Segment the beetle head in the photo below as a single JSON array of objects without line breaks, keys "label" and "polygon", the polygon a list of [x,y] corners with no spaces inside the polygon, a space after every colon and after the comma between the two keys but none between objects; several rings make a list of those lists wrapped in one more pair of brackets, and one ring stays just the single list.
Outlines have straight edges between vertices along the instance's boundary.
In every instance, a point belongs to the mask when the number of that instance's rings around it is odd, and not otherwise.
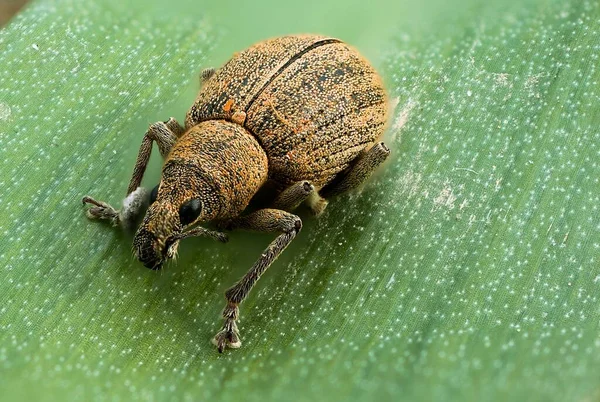
[{"label": "beetle head", "polygon": [[152,191],[150,197],[150,204],[143,221],[135,235],[133,243],[133,251],[137,259],[148,268],[156,270],[161,268],[164,262],[176,255],[179,241],[186,237],[186,230],[206,218],[206,212],[202,206],[206,200],[206,187],[199,181],[198,176],[191,172],[186,172],[179,169],[175,172],[171,172],[166,165],[161,182]]},{"label": "beetle head", "polygon": [[178,245],[177,234],[181,233],[181,225],[177,224],[178,217],[176,213],[167,205],[154,202],[149,208],[143,221],[135,235],[133,243],[133,250],[136,258],[148,268],[156,270],[161,268],[165,260],[173,257],[176,253]]}]

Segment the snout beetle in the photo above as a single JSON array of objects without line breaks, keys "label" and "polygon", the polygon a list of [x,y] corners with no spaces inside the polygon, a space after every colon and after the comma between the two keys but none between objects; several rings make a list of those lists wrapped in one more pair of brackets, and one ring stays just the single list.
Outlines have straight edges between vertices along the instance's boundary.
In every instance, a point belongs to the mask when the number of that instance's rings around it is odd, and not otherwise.
[{"label": "snout beetle", "polygon": [[[226,234],[197,226],[202,222],[214,222],[219,230],[245,229],[278,234],[243,278],[225,293],[227,303],[223,312],[224,324],[213,340],[219,351],[242,346],[237,325],[240,304],[263,273],[296,236],[302,227],[302,219],[290,212],[303,203],[316,215],[322,213],[331,197],[359,186],[391,153],[381,139],[387,122],[388,101],[381,79],[374,69],[356,50],[337,39],[312,35],[296,35],[276,38],[261,42],[237,54],[218,70],[208,69],[200,74],[201,88],[182,126],[173,118],[152,124],[144,135],[122,210],[118,210],[105,203],[86,196],[82,201],[93,205],[86,211],[89,218],[107,220],[116,225],[128,226],[147,208],[146,214],[134,237],[133,248],[135,256],[148,268],[160,269],[164,261],[174,256],[180,240],[193,236],[205,236],[224,242],[228,240]],[[140,187],[154,141],[165,160],[159,184],[150,192]],[[267,185],[276,190],[270,198],[254,209],[247,208],[252,198]]]}]

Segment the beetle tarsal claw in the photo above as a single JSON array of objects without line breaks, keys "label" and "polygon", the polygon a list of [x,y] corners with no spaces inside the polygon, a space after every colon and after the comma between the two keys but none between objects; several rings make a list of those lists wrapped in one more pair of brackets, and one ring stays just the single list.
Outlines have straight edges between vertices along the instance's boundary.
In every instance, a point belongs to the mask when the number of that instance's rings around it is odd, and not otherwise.
[{"label": "beetle tarsal claw", "polygon": [[239,334],[235,331],[231,330],[223,329],[215,335],[216,336],[212,339],[212,343],[218,348],[219,353],[221,353],[227,348],[237,349],[241,347],[241,341],[239,338]]},{"label": "beetle tarsal claw", "polygon": [[119,225],[120,221],[119,211],[114,208],[110,205],[104,202],[95,200],[94,198],[88,196],[84,196],[82,200],[82,204],[92,204],[93,206],[86,211],[86,216],[90,219],[109,220],[111,224],[115,226]]},{"label": "beetle tarsal claw", "polygon": [[218,332],[212,341],[215,346],[217,346],[219,353],[222,353],[224,349],[228,347],[233,349],[241,347],[241,341],[239,337],[239,331],[236,322],[239,312],[236,304],[228,304],[228,306],[224,309],[223,314],[225,321],[221,331]]}]

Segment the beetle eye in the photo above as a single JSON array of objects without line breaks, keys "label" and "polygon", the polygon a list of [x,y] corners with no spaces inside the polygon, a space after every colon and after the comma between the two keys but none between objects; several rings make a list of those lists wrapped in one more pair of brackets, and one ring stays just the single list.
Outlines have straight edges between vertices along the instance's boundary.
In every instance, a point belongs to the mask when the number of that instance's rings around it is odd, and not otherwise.
[{"label": "beetle eye", "polygon": [[150,204],[154,203],[156,201],[158,192],[159,185],[156,185],[152,190],[150,194]]},{"label": "beetle eye", "polygon": [[182,225],[187,225],[191,223],[197,219],[200,214],[201,210],[201,204],[200,200],[196,198],[188,201],[183,204],[182,205],[179,210],[180,221]]}]

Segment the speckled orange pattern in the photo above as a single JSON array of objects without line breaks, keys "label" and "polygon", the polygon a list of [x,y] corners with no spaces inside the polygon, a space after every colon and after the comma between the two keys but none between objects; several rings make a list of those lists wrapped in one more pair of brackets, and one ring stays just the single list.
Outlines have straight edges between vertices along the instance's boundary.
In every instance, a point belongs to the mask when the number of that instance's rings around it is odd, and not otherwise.
[{"label": "speckled orange pattern", "polygon": [[241,122],[233,117],[235,113],[245,112],[244,126],[258,139],[269,159],[269,178],[284,186],[300,180],[310,180],[318,189],[328,183],[340,172],[347,168],[360,152],[375,142],[383,133],[387,119],[387,98],[380,78],[371,65],[353,48],[335,39],[305,35],[278,38],[262,42],[237,55],[214,74],[205,85],[187,116],[186,125],[192,125],[200,121],[212,119],[224,119]]},{"label": "speckled orange pattern", "polygon": [[269,176],[287,185],[298,180],[309,180],[317,187],[321,187],[347,166],[367,146],[373,143],[384,131],[386,120],[386,98],[381,81],[372,67],[354,50],[342,43],[330,43],[305,54],[268,85],[247,113],[246,125],[258,138],[269,157],[270,167]]},{"label": "speckled orange pattern", "polygon": [[318,46],[319,42],[338,41],[324,36],[308,35],[296,35],[276,38],[260,42],[237,54],[223,66],[215,72],[213,76],[206,81],[196,100],[187,114],[185,124],[187,129],[203,120],[214,119],[229,119],[237,111],[245,112],[252,100],[268,82],[273,76],[296,56],[312,46]]},{"label": "speckled orange pattern", "polygon": [[[196,188],[190,188],[190,193],[196,197],[202,193],[203,205],[202,221],[211,220],[217,217],[221,219],[238,216],[246,207],[250,200],[266,180],[268,168],[267,156],[255,138],[242,127],[234,123],[218,120],[210,120],[198,124],[185,133],[175,144],[163,169],[163,176],[171,176],[171,170],[183,165],[188,173],[177,172],[178,181],[160,183],[159,199],[164,191],[173,194],[181,193],[187,187],[186,182],[197,182]],[[182,200],[177,200],[176,205],[181,205]]]}]

